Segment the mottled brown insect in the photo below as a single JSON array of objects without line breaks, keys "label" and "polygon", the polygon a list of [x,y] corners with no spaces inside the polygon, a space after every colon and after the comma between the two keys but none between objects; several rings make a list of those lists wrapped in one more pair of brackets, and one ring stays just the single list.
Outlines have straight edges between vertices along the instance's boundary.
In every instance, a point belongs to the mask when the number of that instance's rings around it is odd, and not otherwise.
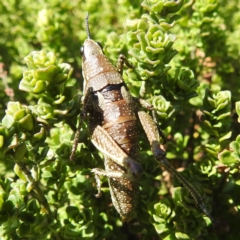
[{"label": "mottled brown insect", "polygon": [[139,192],[139,185],[138,181],[142,171],[139,155],[138,132],[137,122],[141,123],[150,143],[154,156],[165,168],[176,176],[192,194],[196,202],[205,210],[202,200],[197,192],[169,163],[165,157],[165,152],[160,148],[159,135],[157,125],[150,115],[143,111],[138,111],[138,104],[143,105],[149,109],[153,110],[150,104],[143,100],[133,99],[121,75],[124,62],[127,62],[121,54],[118,65],[116,69],[106,57],[103,52],[101,45],[90,38],[88,23],[88,16],[86,20],[87,33],[88,37],[85,41],[81,49],[84,80],[83,108],[77,133],[75,136],[75,144],[70,158],[73,159],[76,149],[78,141],[79,133],[83,120],[87,117],[89,130],[91,135],[91,140],[98,150],[104,154],[104,159],[105,169],[94,168],[92,171],[95,175],[97,181],[98,191],[97,197],[101,196],[101,185],[99,176],[107,176],[113,204],[120,215],[123,222],[128,222],[131,218],[132,214],[136,208]]}]

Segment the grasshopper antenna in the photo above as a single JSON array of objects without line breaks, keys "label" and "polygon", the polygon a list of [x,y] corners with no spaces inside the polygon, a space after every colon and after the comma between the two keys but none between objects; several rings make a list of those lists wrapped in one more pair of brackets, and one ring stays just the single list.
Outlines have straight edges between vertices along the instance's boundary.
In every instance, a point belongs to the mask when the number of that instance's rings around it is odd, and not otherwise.
[{"label": "grasshopper antenna", "polygon": [[87,15],[85,19],[86,26],[86,30],[88,39],[91,39],[90,34],[89,25],[88,21],[89,15],[87,11]]}]

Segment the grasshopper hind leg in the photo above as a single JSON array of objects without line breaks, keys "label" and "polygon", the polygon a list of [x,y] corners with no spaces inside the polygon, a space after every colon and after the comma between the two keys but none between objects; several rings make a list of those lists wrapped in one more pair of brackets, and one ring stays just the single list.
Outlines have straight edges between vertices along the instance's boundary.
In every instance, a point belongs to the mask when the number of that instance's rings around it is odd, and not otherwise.
[{"label": "grasshopper hind leg", "polygon": [[168,171],[174,176],[178,178],[178,179],[190,193],[194,199],[197,204],[206,215],[213,221],[213,219],[207,209],[203,201],[203,199],[199,192],[195,189],[193,185],[188,182],[182,175],[178,173],[174,167],[170,164],[166,157],[165,151],[160,147],[161,145],[159,141],[159,134],[158,129],[156,124],[150,115],[145,112],[141,111],[138,112],[138,113],[140,121],[151,145],[153,154],[156,160]]}]

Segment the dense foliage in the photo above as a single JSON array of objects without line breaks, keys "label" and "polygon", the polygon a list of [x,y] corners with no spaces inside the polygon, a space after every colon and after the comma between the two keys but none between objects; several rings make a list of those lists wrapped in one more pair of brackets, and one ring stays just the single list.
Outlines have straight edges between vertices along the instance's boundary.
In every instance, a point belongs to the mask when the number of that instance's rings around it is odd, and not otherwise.
[{"label": "dense foliage", "polygon": [[[139,1],[117,0],[91,0],[85,1],[75,0],[29,1],[2,0],[0,4],[1,21],[0,50],[0,116],[2,120],[0,124],[0,233],[1,239],[51,239],[162,239],[166,240],[185,239],[239,239],[240,177],[240,140],[239,129],[240,103],[238,99],[240,88],[239,74],[240,0],[225,1],[221,0],[149,0]],[[144,98],[152,103],[157,112],[157,118],[167,140],[165,147],[168,159],[197,190],[202,197],[213,219],[205,215],[181,183],[163,169],[153,157],[145,134],[141,130],[141,157],[144,170],[140,183],[140,196],[137,210],[132,221],[126,225],[122,224],[118,214],[112,205],[107,180],[103,177],[102,196],[98,199],[93,196],[97,192],[95,179],[90,169],[103,166],[102,154],[97,151],[90,141],[86,123],[81,131],[75,162],[69,160],[74,136],[81,109],[81,98],[83,82],[79,49],[86,36],[84,19],[88,11],[90,15],[89,22],[92,38],[101,43],[107,56],[115,63],[120,52],[125,54],[135,69],[125,69],[124,78],[133,96]]]}]

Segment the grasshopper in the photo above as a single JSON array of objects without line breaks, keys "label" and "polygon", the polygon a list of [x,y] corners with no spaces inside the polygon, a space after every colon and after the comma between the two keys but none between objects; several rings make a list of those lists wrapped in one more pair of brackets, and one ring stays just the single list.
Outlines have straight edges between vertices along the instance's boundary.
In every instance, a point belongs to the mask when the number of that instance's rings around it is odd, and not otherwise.
[{"label": "grasshopper", "polygon": [[82,102],[83,108],[80,115],[80,120],[78,129],[75,135],[74,144],[70,158],[72,160],[76,151],[80,130],[83,122],[87,117],[91,140],[96,148],[104,154],[104,161],[105,169],[94,168],[92,171],[95,175],[98,191],[95,197],[100,197],[101,193],[101,185],[100,176],[106,176],[108,179],[112,201],[123,222],[129,222],[136,207],[139,193],[139,179],[143,170],[140,164],[138,137],[138,122],[140,122],[149,140],[154,157],[158,160],[163,167],[178,178],[189,191],[197,203],[206,214],[207,211],[201,197],[192,185],[185,180],[170,164],[165,156],[165,152],[161,147],[159,140],[160,136],[156,122],[149,114],[143,111],[139,111],[139,105],[142,105],[150,110],[154,111],[153,107],[145,101],[137,99],[132,97],[122,77],[123,65],[129,64],[122,54],[119,58],[116,69],[104,54],[101,45],[90,38],[90,34],[87,14],[86,21],[87,38],[81,48],[82,62],[84,81],[84,85]]}]

